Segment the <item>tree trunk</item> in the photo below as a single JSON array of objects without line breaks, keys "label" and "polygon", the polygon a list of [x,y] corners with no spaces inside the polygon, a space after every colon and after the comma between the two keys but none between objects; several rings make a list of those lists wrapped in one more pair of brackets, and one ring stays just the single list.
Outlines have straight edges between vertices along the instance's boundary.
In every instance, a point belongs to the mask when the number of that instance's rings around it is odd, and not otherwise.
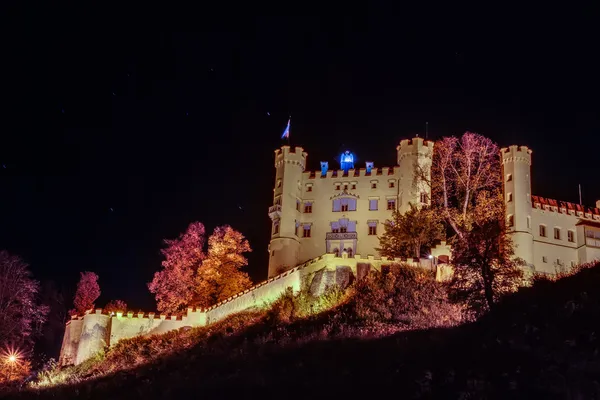
[{"label": "tree trunk", "polygon": [[495,307],[493,292],[493,278],[491,275],[490,267],[488,262],[483,262],[481,270],[484,286],[484,293],[486,301],[491,312]]}]

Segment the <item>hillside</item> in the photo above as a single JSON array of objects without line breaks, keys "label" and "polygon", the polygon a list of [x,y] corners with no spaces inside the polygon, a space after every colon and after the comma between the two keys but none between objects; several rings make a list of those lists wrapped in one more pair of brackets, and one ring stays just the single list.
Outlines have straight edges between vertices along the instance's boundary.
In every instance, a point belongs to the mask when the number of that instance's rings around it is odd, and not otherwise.
[{"label": "hillside", "polygon": [[[505,300],[494,315],[489,315],[474,323],[452,328],[408,331],[381,324],[353,325],[344,317],[343,307],[288,324],[275,323],[262,313],[249,313],[235,316],[215,326],[165,336],[160,343],[141,340],[118,347],[106,356],[118,360],[114,371],[102,377],[59,387],[13,394],[10,398],[27,399],[132,399],[136,398],[153,399],[182,398],[189,396],[201,398],[285,398],[362,397],[388,393],[400,398],[600,398],[600,364],[598,336],[600,332],[600,264],[555,282],[540,281]],[[148,364],[126,370],[153,352],[160,353],[160,347],[166,343],[179,349],[174,353],[158,357]]]}]

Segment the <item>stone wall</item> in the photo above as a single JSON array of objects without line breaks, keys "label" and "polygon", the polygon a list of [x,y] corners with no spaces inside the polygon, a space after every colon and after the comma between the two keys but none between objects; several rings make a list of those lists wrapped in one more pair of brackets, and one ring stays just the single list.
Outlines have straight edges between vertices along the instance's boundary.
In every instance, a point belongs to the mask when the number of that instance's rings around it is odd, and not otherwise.
[{"label": "stone wall", "polygon": [[[140,336],[159,334],[185,327],[205,326],[223,319],[230,315],[246,310],[263,308],[276,300],[290,287],[295,293],[304,288],[308,289],[315,295],[320,295],[328,287],[335,284],[345,287],[358,277],[364,276],[371,270],[381,270],[383,266],[401,262],[424,268],[433,268],[433,263],[430,259],[406,260],[355,256],[350,258],[344,253],[340,258],[332,254],[326,254],[316,258],[231,297],[205,310],[189,308],[183,316],[156,315],[152,313],[119,313],[109,316],[100,309],[94,311],[90,310],[82,317],[76,317],[67,323],[60,358],[61,365],[78,364],[89,358],[106,347],[115,345],[119,340]],[[445,247],[440,247],[435,254],[440,255],[448,251]]]}]

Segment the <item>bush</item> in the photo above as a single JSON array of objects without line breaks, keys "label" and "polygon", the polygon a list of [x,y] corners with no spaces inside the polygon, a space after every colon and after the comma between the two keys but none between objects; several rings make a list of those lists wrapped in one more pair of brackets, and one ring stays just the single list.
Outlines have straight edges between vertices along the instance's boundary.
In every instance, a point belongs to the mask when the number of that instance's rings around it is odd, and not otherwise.
[{"label": "bush", "polygon": [[436,281],[433,272],[403,264],[391,266],[390,272],[385,274],[375,271],[355,284],[353,299],[350,305],[355,318],[368,322],[392,322],[399,323],[409,326],[413,329],[453,326],[461,322],[461,311],[458,305],[452,304],[449,300],[445,284]]},{"label": "bush", "polygon": [[324,293],[319,296],[312,295],[308,287],[294,294],[292,288],[288,287],[284,293],[271,305],[267,312],[266,320],[272,323],[290,323],[295,320],[308,317],[331,309],[345,302],[349,298],[349,293],[337,285],[333,285],[325,289]]}]

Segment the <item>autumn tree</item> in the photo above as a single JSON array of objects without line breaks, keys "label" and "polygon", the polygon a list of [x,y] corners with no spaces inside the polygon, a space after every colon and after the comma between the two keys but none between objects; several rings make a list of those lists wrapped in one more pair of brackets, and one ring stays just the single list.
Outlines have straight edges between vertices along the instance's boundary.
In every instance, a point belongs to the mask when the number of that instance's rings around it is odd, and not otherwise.
[{"label": "autumn tree", "polygon": [[155,295],[158,310],[167,313],[175,313],[182,310],[189,305],[193,297],[195,288],[194,275],[205,257],[203,250],[205,239],[205,226],[199,222],[193,222],[188,226],[187,230],[176,239],[165,239],[166,248],[160,251],[166,259],[162,262],[163,269],[155,274],[153,279],[148,285],[150,291]]},{"label": "autumn tree", "polygon": [[98,275],[93,272],[86,271],[81,273],[80,281],[79,281],[75,295],[74,302],[75,310],[79,315],[84,314],[88,310],[94,308],[94,303],[100,295],[100,288],[98,282]]},{"label": "autumn tree", "polygon": [[32,340],[40,330],[46,318],[48,307],[37,303],[37,298],[40,287],[38,281],[32,279],[28,266],[20,257],[10,254],[6,251],[0,251],[0,345],[5,346],[10,343],[22,345],[30,345]]},{"label": "autumn tree", "polygon": [[196,279],[196,304],[205,307],[214,304],[250,287],[251,281],[248,275],[239,269],[249,263],[243,253],[251,252],[250,245],[243,235],[229,226],[216,227],[208,242],[208,249],[207,256],[198,269]]},{"label": "autumn tree", "polygon": [[498,146],[490,139],[475,133],[467,132],[460,137],[446,137],[435,143],[433,161],[430,171],[418,171],[417,176],[423,180],[430,176],[429,184],[432,192],[432,204],[455,234],[451,241],[453,247],[452,262],[455,268],[453,287],[457,295],[460,291],[463,298],[479,309],[492,309],[499,295],[507,291],[514,290],[521,282],[519,260],[513,260],[514,251],[510,237],[506,236],[505,213],[502,191],[501,166]]},{"label": "autumn tree", "polygon": [[387,221],[384,226],[385,232],[379,239],[381,247],[377,249],[382,256],[395,258],[398,257],[413,257],[420,258],[422,249],[429,247],[436,241],[443,237],[443,227],[436,211],[427,206],[419,207],[411,203],[408,211],[403,214],[396,210],[393,213],[392,219]]},{"label": "autumn tree", "polygon": [[118,311],[122,312],[126,312],[127,310],[127,305],[124,301],[120,300],[112,300],[104,307],[104,311],[105,311],[110,315],[111,313],[115,313]]}]

